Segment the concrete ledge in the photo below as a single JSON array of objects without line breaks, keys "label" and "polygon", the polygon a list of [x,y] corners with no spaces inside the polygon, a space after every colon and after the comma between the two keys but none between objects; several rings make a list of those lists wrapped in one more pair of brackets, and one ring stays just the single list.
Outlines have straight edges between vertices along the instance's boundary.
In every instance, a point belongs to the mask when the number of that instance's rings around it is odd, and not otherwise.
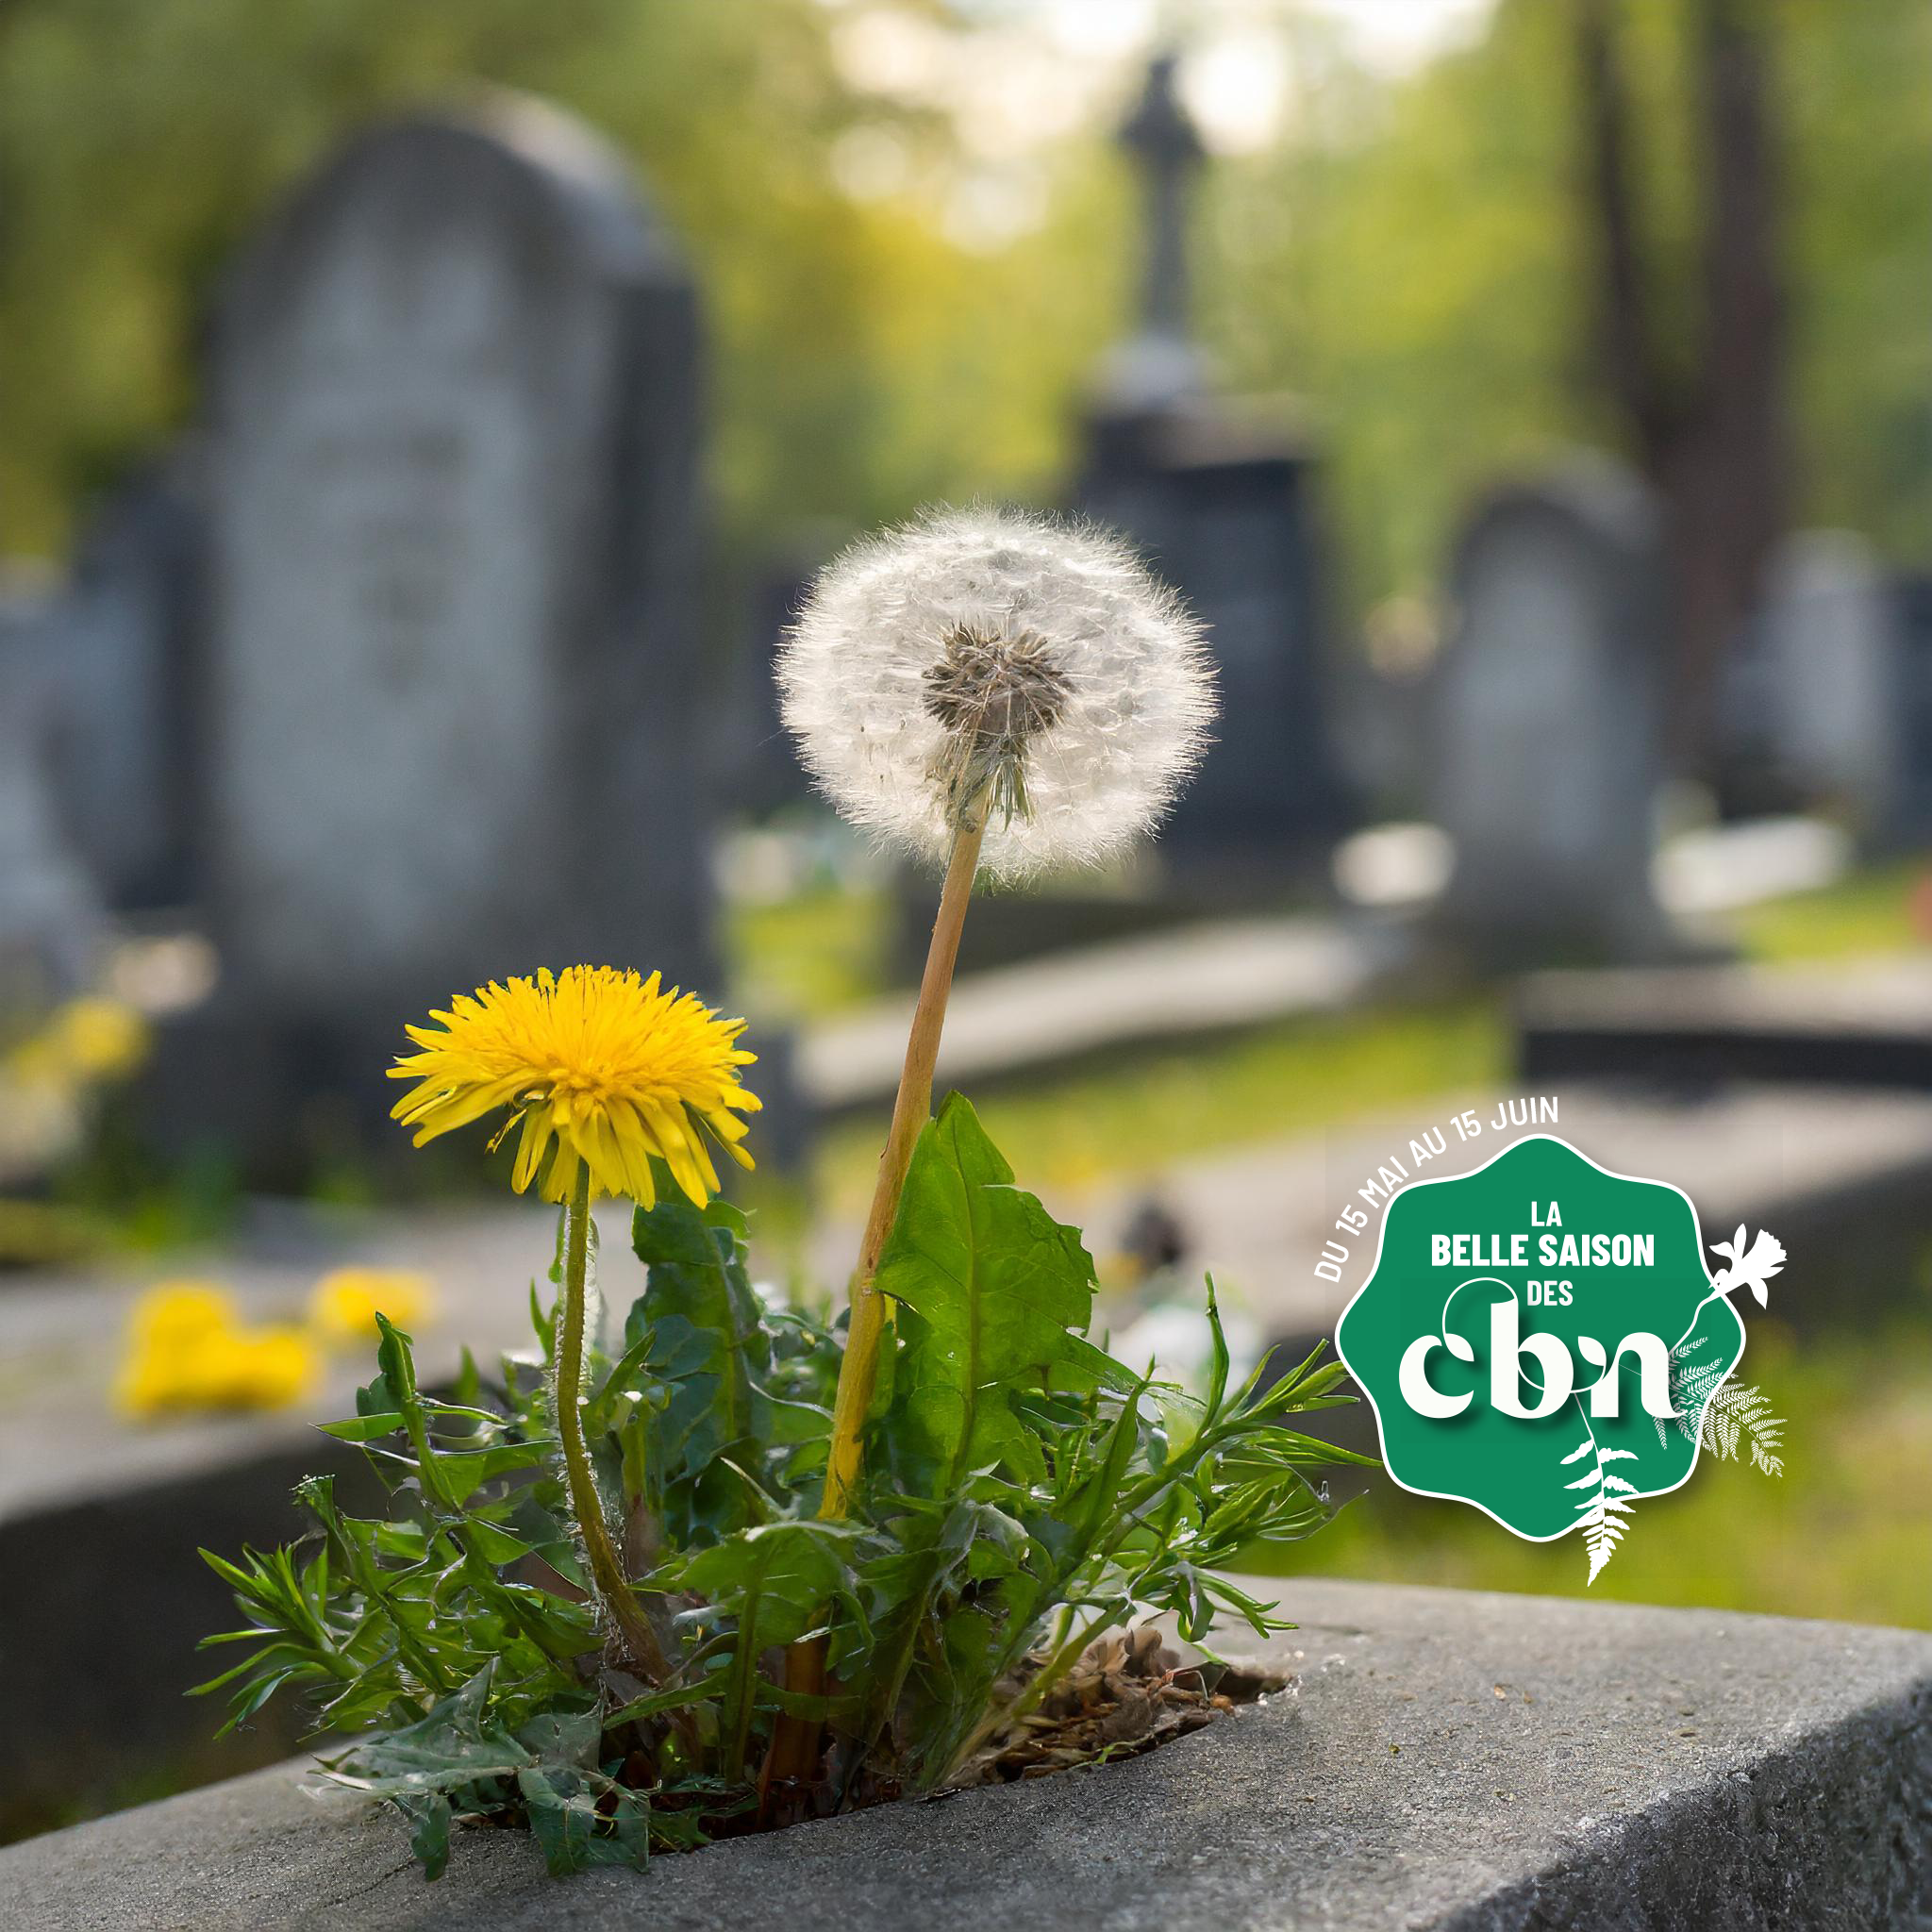
[{"label": "concrete ledge", "polygon": [[1275,1646],[1300,1676],[1300,1691],[1122,1766],[880,1810],[658,1861],[647,1874],[608,1872],[553,1884],[520,1833],[464,1834],[444,1880],[426,1886],[388,1817],[316,1805],[285,1766],[0,1852],[0,1895],[23,1925],[103,1932],[285,1927],[653,1927],[655,1932],[897,1932],[956,1922],[1153,1932],[1240,1932],[1240,1928],[1873,1927],[1915,1924],[1932,1904],[1932,1635],[1848,1625],[1311,1580],[1277,1586],[1303,1626]]},{"label": "concrete ledge", "polygon": [[1684,1091],[1742,1080],[1924,1092],[1932,1090],[1932,977],[1915,958],[1821,971],[1785,967],[1746,966],[1551,972],[1531,975],[1521,984],[1515,1000],[1519,1073],[1530,1083],[1624,1080]]}]

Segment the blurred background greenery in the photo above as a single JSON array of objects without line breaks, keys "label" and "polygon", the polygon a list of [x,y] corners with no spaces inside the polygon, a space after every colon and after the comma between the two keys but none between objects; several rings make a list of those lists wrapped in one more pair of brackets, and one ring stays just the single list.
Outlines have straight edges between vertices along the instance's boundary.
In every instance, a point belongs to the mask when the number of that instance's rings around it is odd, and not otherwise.
[{"label": "blurred background greenery", "polygon": [[[685,0],[296,0],[270,8],[237,0],[16,0],[0,20],[0,510],[8,553],[58,555],[89,498],[190,413],[197,334],[214,276],[277,194],[347,128],[389,106],[481,82],[525,87],[577,109],[633,157],[698,269],[715,332],[713,479],[726,557],[769,556],[789,533],[869,525],[937,497],[1050,495],[1066,469],[1074,395],[1124,313],[1136,243],[1129,180],[1107,136],[1160,11],[1142,0],[774,0],[720,5]],[[1198,328],[1232,388],[1319,397],[1347,617],[1433,585],[1448,531],[1475,485],[1563,441],[1620,441],[1585,363],[1586,228],[1577,212],[1579,91],[1569,9],[1538,0],[1330,7],[1291,0],[1207,0],[1171,14],[1188,32],[1196,109],[1219,156],[1197,224]],[[1774,68],[1791,310],[1791,405],[1801,446],[1796,523],[1859,528],[1903,559],[1932,525],[1932,335],[1924,325],[1932,220],[1932,15],[1919,0],[1754,0]],[[1668,361],[1696,354],[1698,166],[1690,10],[1676,0],[1630,0],[1617,9],[1639,178],[1649,214],[1644,262]]]}]

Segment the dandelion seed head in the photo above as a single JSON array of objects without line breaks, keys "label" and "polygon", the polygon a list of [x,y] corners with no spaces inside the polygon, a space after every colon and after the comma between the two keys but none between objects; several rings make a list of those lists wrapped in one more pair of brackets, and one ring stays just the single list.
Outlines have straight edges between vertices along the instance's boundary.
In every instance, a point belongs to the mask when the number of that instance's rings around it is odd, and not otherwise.
[{"label": "dandelion seed head", "polygon": [[1204,752],[1214,708],[1211,664],[1195,620],[1115,536],[1009,508],[935,512],[855,545],[824,570],[783,646],[776,665],[784,718],[814,779],[844,817],[884,843],[941,862],[963,816],[978,812],[987,820],[981,868],[1005,880],[1112,858],[1159,821]]}]

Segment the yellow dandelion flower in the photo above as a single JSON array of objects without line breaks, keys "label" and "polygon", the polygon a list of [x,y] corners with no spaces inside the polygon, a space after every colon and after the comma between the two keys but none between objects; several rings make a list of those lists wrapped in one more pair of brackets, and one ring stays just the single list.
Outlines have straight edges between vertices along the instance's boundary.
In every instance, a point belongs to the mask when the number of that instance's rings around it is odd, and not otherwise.
[{"label": "yellow dandelion flower", "polygon": [[208,1337],[236,1326],[237,1311],[232,1296],[218,1284],[192,1278],[166,1279],[144,1291],[135,1303],[128,1316],[129,1337],[138,1348],[170,1351],[189,1348]]},{"label": "yellow dandelion flower", "polygon": [[286,1325],[273,1325],[226,1335],[203,1364],[203,1406],[238,1409],[273,1408],[290,1406],[307,1394],[315,1382],[319,1360],[313,1344],[300,1329]]},{"label": "yellow dandelion flower", "polygon": [[115,1402],[124,1414],[144,1422],[163,1415],[281,1407],[300,1399],[314,1385],[319,1364],[316,1349],[303,1330],[280,1324],[249,1329],[237,1324],[234,1300],[215,1284],[187,1280],[160,1283],[136,1302],[128,1320],[128,1348],[114,1387]]},{"label": "yellow dandelion flower", "polygon": [[512,1111],[491,1146],[521,1125],[512,1182],[520,1192],[536,1181],[543,1199],[561,1202],[570,1196],[582,1163],[593,1192],[630,1196],[648,1208],[656,1202],[650,1158],[662,1158],[683,1193],[701,1208],[721,1187],[704,1138],[708,1134],[744,1168],[752,1167],[739,1113],[758,1110],[762,1104],[739,1082],[738,1069],[757,1058],[736,1045],[744,1022],[721,1019],[692,994],[661,990],[660,974],[575,966],[491,984],[430,1015],[438,1026],[405,1028],[422,1051],[399,1057],[389,1075],[419,1083],[392,1108],[393,1118],[415,1129],[416,1145],[505,1107]]},{"label": "yellow dandelion flower", "polygon": [[148,1026],[139,1012],[120,1001],[89,994],[70,1000],[52,1014],[41,1030],[14,1047],[5,1059],[7,1076],[22,1084],[64,1090],[124,1077],[137,1068],[145,1057],[149,1043]]},{"label": "yellow dandelion flower", "polygon": [[375,1317],[379,1311],[398,1326],[408,1328],[427,1318],[434,1299],[433,1287],[428,1275],[410,1271],[348,1267],[327,1273],[316,1284],[308,1301],[309,1325],[330,1345],[361,1344],[376,1335]]}]

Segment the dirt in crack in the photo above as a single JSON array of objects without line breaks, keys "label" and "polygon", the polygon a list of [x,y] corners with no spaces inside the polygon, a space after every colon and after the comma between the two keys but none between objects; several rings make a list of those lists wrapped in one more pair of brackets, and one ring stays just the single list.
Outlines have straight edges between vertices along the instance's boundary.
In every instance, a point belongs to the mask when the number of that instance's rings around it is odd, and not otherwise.
[{"label": "dirt in crack", "polygon": [[[1185,1663],[1152,1625],[1108,1635],[1089,1645],[1063,1679],[1041,1699],[1038,1707],[992,1738],[963,1767],[956,1788],[1018,1781],[1090,1763],[1140,1755],[1286,1688],[1287,1676],[1249,1663]],[[1001,1705],[1018,1697],[1044,1661],[1033,1657],[996,1688]]]}]

